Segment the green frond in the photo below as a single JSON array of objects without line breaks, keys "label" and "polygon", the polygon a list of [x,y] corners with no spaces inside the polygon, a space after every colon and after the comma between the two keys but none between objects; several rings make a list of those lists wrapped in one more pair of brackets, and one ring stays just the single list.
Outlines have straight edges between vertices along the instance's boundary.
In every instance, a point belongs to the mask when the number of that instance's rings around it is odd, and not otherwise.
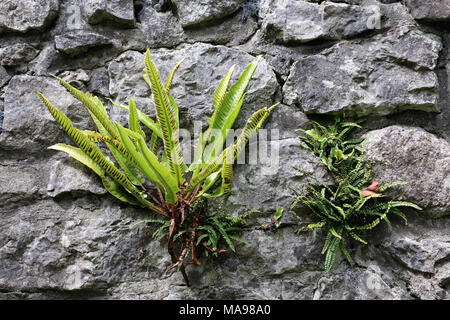
[{"label": "green frond", "polygon": [[[162,136],[161,131],[157,123],[143,113],[138,110],[137,112],[139,121],[143,124],[148,128],[160,138],[162,139]],[[115,103],[112,99],[108,99],[113,105],[129,112],[130,110],[129,106],[126,106]]]},{"label": "green frond", "polygon": [[177,128],[176,121],[165,90],[161,83],[161,81],[156,67],[150,57],[149,50],[147,50],[145,58],[146,69],[151,85],[152,96],[156,111],[156,117],[162,134],[165,153],[167,157],[168,163],[172,172],[176,177],[179,186],[183,184],[185,180],[184,175],[184,163],[179,143],[179,133]]},{"label": "green frond", "polygon": [[98,120],[106,130],[112,138],[117,139],[118,134],[114,126],[108,116],[105,109],[98,98],[92,96],[91,94],[87,93],[86,94],[75,88],[59,77],[53,76],[56,79],[76,98],[84,104],[88,109]]},{"label": "green frond", "polygon": [[421,207],[413,203],[405,201],[390,201],[389,203],[391,208],[400,207],[410,207],[420,211],[423,210]]},{"label": "green frond", "polygon": [[129,104],[129,129],[139,134],[145,139],[145,134],[141,128],[139,122],[138,115],[136,107],[134,100],[130,99]]},{"label": "green frond", "polygon": [[78,148],[69,145],[58,143],[47,148],[50,149],[64,152],[66,153],[73,158],[80,162],[94,171],[97,175],[101,177],[105,177],[105,172],[103,168],[99,166],[96,162],[91,159],[85,152]]},{"label": "green frond", "polygon": [[[226,138],[227,132],[232,126],[240,110],[244,100],[244,95],[252,76],[255,71],[260,58],[259,56],[258,58],[251,62],[242,73],[236,83],[232,85],[229,91],[222,98],[221,95],[225,86],[229,83],[228,79],[234,69],[233,67],[223,80],[222,85],[216,93],[215,98],[217,104],[213,114],[209,122],[210,124],[209,131],[213,132],[217,131],[219,136],[214,139],[209,148],[210,151],[203,154],[204,160],[208,162],[217,155],[211,154],[215,150],[219,150],[223,145]],[[210,139],[209,135],[206,139]]]},{"label": "green frond", "polygon": [[136,138],[136,145],[131,141],[129,135],[131,132],[116,122],[114,122],[119,133],[121,141],[127,150],[136,160],[139,165],[141,172],[160,189],[165,191],[166,197],[166,201],[169,203],[175,203],[177,199],[178,186],[170,171],[158,161],[158,158],[148,149],[142,136],[135,133],[133,138]]},{"label": "green frond", "polygon": [[76,145],[90,158],[95,162],[117,183],[121,185],[130,193],[142,204],[152,209],[156,208],[143,197],[142,193],[134,186],[128,178],[109,161],[96,145],[89,140],[83,133],[82,131],[74,127],[70,119],[66,115],[53,105],[39,92],[37,93],[46,106],[49,111],[55,119],[61,126]]},{"label": "green frond", "polygon": [[183,58],[182,60],[178,61],[173,68],[169,74],[166,80],[165,85],[165,89],[168,95],[170,92],[170,91],[172,84],[173,79],[176,72],[184,60]]},{"label": "green frond", "polygon": [[326,252],[325,263],[324,267],[325,271],[325,272],[329,272],[333,265],[335,261],[339,246],[341,241],[339,238],[335,237],[330,241],[330,244]]}]

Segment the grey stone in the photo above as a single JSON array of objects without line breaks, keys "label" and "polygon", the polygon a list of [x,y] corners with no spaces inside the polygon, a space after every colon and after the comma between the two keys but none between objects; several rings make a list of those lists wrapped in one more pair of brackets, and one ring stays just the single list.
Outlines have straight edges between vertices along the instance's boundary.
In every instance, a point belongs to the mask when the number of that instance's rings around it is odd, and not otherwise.
[{"label": "grey stone", "polygon": [[17,32],[24,33],[33,30],[43,31],[51,22],[56,16],[58,12],[59,4],[59,0],[35,0],[19,1],[5,0],[0,3],[0,33],[5,32]]},{"label": "grey stone", "polygon": [[[47,188],[47,194],[52,197],[55,197],[67,192],[88,192],[99,195],[107,194],[107,192],[103,186],[100,179],[96,177],[96,175],[83,165],[72,159],[65,159],[63,160],[58,160],[51,163],[49,173]],[[65,158],[69,158],[68,154]]]},{"label": "grey stone", "polygon": [[[45,200],[37,206],[32,204],[20,207],[13,216],[3,217],[1,225],[2,230],[0,254],[0,287],[4,290],[11,288],[18,290],[35,290],[59,288],[63,291],[68,291],[85,288],[90,288],[95,291],[104,291],[107,283],[131,276],[132,269],[127,269],[135,264],[137,242],[133,238],[133,233],[129,231],[127,224],[131,221],[125,215],[121,218],[123,211],[115,209],[111,211],[111,202],[105,202],[102,209],[92,207],[92,203],[86,202],[80,203],[83,207],[63,208],[53,201]],[[125,236],[117,243],[107,235],[115,230],[122,234],[128,234],[128,240]],[[115,271],[113,266],[123,258],[123,254],[127,255],[128,262],[123,265],[123,269]],[[105,212],[109,220],[103,219]],[[101,260],[106,263],[103,268]]]},{"label": "grey stone", "polygon": [[171,11],[159,12],[148,3],[147,1],[139,14],[139,21],[141,22],[136,25],[142,32],[145,38],[146,45],[152,47],[173,47],[179,44],[183,41],[184,37],[183,29]]},{"label": "grey stone", "polygon": [[3,131],[0,137],[0,148],[8,150],[27,150],[23,155],[25,157],[31,153],[42,153],[49,146],[55,143],[68,141],[66,134],[58,125],[35,92],[39,91],[54,104],[70,117],[75,125],[85,129],[88,123],[89,114],[85,107],[83,106],[61,86],[57,80],[46,77],[39,77],[24,75],[19,75],[12,78],[5,93]]},{"label": "grey stone", "polygon": [[213,0],[172,0],[177,9],[178,16],[183,27],[201,24],[208,22],[215,19],[219,19],[227,16],[238,10],[243,1],[244,0],[226,0],[218,2]]},{"label": "grey stone", "polygon": [[59,77],[63,79],[68,83],[78,89],[82,91],[85,91],[86,85],[89,81],[90,80],[90,76],[85,70],[79,69],[78,70],[70,71],[66,71],[58,75]]},{"label": "grey stone", "polygon": [[450,21],[450,0],[404,0],[405,4],[411,11],[411,13],[415,19],[421,20],[436,21]]},{"label": "grey stone", "polygon": [[109,80],[108,73],[106,68],[102,67],[103,68],[98,68],[92,71],[91,77],[88,85],[88,89],[90,92],[104,96],[108,96],[110,95],[109,90]]},{"label": "grey stone", "polygon": [[[142,73],[145,66],[144,61],[144,55],[136,51],[127,51],[115,59],[108,65],[109,85],[109,93],[114,98],[117,103],[128,105],[130,99],[135,100],[137,108],[149,116],[155,115],[155,111],[153,110],[151,97],[149,88],[143,79]],[[128,113],[124,110],[118,108],[114,106],[111,110],[110,115],[112,119],[121,123],[126,124],[128,120]]]},{"label": "grey stone", "polygon": [[111,40],[106,37],[99,34],[94,33],[90,32],[79,32],[75,32],[69,33],[62,35],[55,36],[55,48],[61,52],[72,56],[76,56],[86,52],[91,48],[96,47],[100,47],[111,44]]},{"label": "grey stone", "polygon": [[258,24],[255,18],[250,16],[246,17],[244,11],[240,11],[228,19],[226,19],[216,24],[211,25],[206,28],[188,28],[184,30],[187,42],[196,42],[200,41],[215,44],[226,44],[230,46],[238,45],[246,41],[255,33],[258,28]]},{"label": "grey stone", "polygon": [[1,48],[0,51],[0,64],[4,66],[14,66],[22,64],[30,61],[36,57],[39,51],[32,46],[28,44],[24,43],[17,43],[17,44]]},{"label": "grey stone", "polygon": [[[312,173],[319,179],[327,183],[332,183],[332,180],[325,169],[313,154],[300,148],[299,140],[295,138],[276,140],[272,137],[271,141],[267,143],[267,147],[259,142],[257,146],[252,140],[248,143],[251,151],[253,146],[258,147],[259,156],[258,162],[249,160],[245,162],[238,158],[234,173],[233,191],[237,194],[230,196],[226,204],[226,208],[231,213],[242,213],[250,208],[258,210],[264,213],[274,212],[279,205],[286,211],[285,218],[293,218],[288,213],[290,206],[295,199],[294,194],[290,188],[299,189],[299,182],[308,179],[293,168],[299,168],[307,172]],[[261,158],[261,152],[266,158]],[[274,115],[278,111],[274,109]],[[245,164],[238,164],[244,162]]]},{"label": "grey stone", "polygon": [[0,202],[4,205],[14,202],[23,201],[28,199],[36,198],[42,188],[39,184],[39,171],[35,168],[24,165],[14,165],[1,163],[0,166]]},{"label": "grey stone", "polygon": [[11,78],[11,77],[8,72],[7,72],[3,66],[0,66],[0,88],[7,84]]},{"label": "grey stone", "polygon": [[[349,114],[365,115],[369,114],[384,115],[403,110],[411,109],[432,112],[438,112],[438,80],[436,74],[432,71],[436,65],[439,52],[442,47],[439,38],[408,27],[401,27],[383,36],[378,35],[367,40],[342,42],[318,54],[299,59],[293,66],[290,74],[283,88],[283,99],[286,104],[298,104],[305,113],[328,113],[345,112]],[[315,77],[311,78],[312,73]]]},{"label": "grey stone", "polygon": [[396,187],[393,195],[405,200],[411,201],[424,208],[423,214],[433,217],[441,217],[450,213],[450,148],[449,143],[419,128],[400,126],[391,126],[386,128],[369,132],[365,147],[366,157],[373,163],[376,176],[383,184],[395,181],[406,181],[406,185]]},{"label": "grey stone", "polygon": [[[448,96],[449,69],[446,1],[351,0],[282,2],[273,0],[199,1],[140,0],[136,1],[29,0],[16,2],[5,0],[0,3],[0,30],[3,48],[11,47],[6,60],[14,62],[0,71],[0,299],[392,299],[450,299],[448,165],[449,161]],[[86,109],[48,74],[57,74],[78,88],[125,103],[134,97],[139,109],[152,116],[154,112],[149,91],[142,78],[143,54],[148,46],[164,81],[176,61],[184,60],[174,79],[172,93],[180,106],[182,126],[193,132],[194,120],[200,120],[204,129],[212,112],[212,96],[220,80],[232,64],[236,64],[234,81],[245,66],[258,55],[264,55],[251,83],[235,128],[241,127],[253,111],[283,100],[265,124],[270,141],[269,154],[279,148],[279,166],[270,158],[259,157],[255,164],[250,151],[244,163],[234,165],[234,193],[224,204],[231,216],[254,208],[261,210],[248,219],[250,224],[241,235],[249,244],[236,244],[237,251],[202,259],[203,266],[186,268],[194,286],[186,288],[180,273],[163,274],[171,263],[164,240],[155,241],[149,237],[157,226],[129,228],[131,222],[155,216],[147,211],[121,202],[105,192],[100,180],[92,171],[63,153],[46,149],[55,142],[73,144],[50,115],[36,94],[38,89],[70,117],[78,128],[92,130],[94,126]],[[333,268],[328,274],[323,271],[324,256],[320,254],[326,234],[319,231],[297,231],[312,218],[304,206],[294,208],[300,221],[287,211],[295,196],[290,188],[307,179],[292,168],[299,167],[332,184],[325,169],[312,154],[299,149],[296,128],[308,128],[309,113],[343,113],[372,116],[363,126],[363,133],[369,130],[368,155],[374,163],[377,176],[381,181],[404,180],[409,184],[394,189],[390,196],[419,203],[426,211],[405,210],[408,226],[397,216],[391,216],[392,231],[383,223],[365,235],[368,245],[363,246],[354,241],[346,242],[356,265],[352,269],[340,252]],[[57,50],[53,38],[67,34],[77,50],[88,52],[71,57]],[[77,42],[82,34],[96,34],[111,44],[87,48]],[[278,205],[285,209],[281,226],[276,230],[264,228],[272,219]],[[128,113],[108,104],[113,119],[128,123]],[[298,26],[298,21],[317,33],[310,35]],[[41,50],[34,58],[26,54],[31,47]],[[323,121],[327,115],[310,115],[314,120]],[[255,146],[253,139],[247,149],[252,151]],[[407,123],[409,127],[387,127]],[[264,139],[264,131],[260,131],[260,144]]]},{"label": "grey stone", "polygon": [[106,20],[108,20],[116,22],[126,26],[133,27],[135,24],[134,13],[133,0],[86,0],[84,6],[85,13],[87,16],[90,24],[96,24],[101,23]]},{"label": "grey stone", "polygon": [[346,4],[341,4],[329,2],[324,2],[320,4],[316,4],[303,1],[295,1],[283,0],[272,4],[273,7],[266,12],[263,22],[263,28],[267,36],[283,43],[303,43],[318,39],[340,39],[353,37],[361,33],[381,27],[381,10],[375,10],[371,7],[354,6]]},{"label": "grey stone", "polygon": [[48,75],[50,68],[54,60],[58,54],[58,52],[55,48],[54,41],[45,44],[44,48],[40,52],[37,57],[28,64],[28,68],[30,72],[34,75],[39,76],[44,76]]}]

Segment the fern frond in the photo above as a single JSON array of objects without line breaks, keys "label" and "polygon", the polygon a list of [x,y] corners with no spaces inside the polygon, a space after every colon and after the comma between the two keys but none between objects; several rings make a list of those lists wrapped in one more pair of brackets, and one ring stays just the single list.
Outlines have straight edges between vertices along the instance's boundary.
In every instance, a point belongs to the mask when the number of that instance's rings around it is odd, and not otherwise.
[{"label": "fern frond", "polygon": [[147,50],[145,58],[146,69],[148,74],[151,86],[152,96],[156,111],[156,118],[162,133],[165,152],[171,172],[175,175],[179,187],[185,182],[184,173],[184,163],[179,143],[179,133],[177,129],[176,121],[165,90],[161,83],[161,81],[156,67],[150,57],[149,50]]}]

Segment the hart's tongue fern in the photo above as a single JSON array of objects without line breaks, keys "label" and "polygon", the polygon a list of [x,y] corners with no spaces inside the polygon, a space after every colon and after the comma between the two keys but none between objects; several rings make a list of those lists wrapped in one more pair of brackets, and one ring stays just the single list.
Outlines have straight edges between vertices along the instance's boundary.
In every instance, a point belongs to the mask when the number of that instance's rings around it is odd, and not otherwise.
[{"label": "hart's tongue fern", "polygon": [[342,252],[353,267],[353,262],[345,246],[346,239],[352,238],[366,245],[367,243],[363,238],[363,233],[374,228],[383,220],[391,227],[388,215],[392,213],[398,215],[407,223],[406,217],[399,207],[411,207],[422,211],[420,207],[410,202],[389,199],[382,193],[390,188],[404,182],[395,182],[390,184],[378,185],[378,181],[374,179],[374,173],[369,162],[364,158],[363,149],[360,145],[363,139],[350,139],[349,137],[353,130],[360,127],[359,123],[341,121],[338,117],[334,124],[326,127],[316,122],[312,122],[312,130],[302,130],[305,134],[300,137],[303,148],[314,153],[326,167],[335,181],[334,185],[326,185],[305,171],[297,169],[301,174],[312,178],[313,182],[302,183],[302,188],[294,191],[297,197],[292,204],[291,209],[300,204],[308,207],[317,221],[308,225],[308,229],[319,229],[327,232],[322,252],[325,256],[325,263],[324,267],[327,272],[332,268],[338,251]]}]

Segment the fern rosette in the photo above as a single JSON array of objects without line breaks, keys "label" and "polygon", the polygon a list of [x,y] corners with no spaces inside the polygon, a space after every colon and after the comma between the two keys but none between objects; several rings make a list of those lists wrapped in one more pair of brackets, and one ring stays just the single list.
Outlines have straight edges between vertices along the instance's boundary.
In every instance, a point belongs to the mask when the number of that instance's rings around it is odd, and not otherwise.
[{"label": "fern rosette", "polygon": [[[244,148],[251,136],[259,130],[275,107],[263,108],[255,112],[247,122],[240,136],[229,146],[223,149],[228,130],[232,127],[243,104],[246,90],[259,61],[259,57],[250,63],[236,82],[230,88],[230,82],[235,66],[231,67],[220,83],[214,94],[213,101],[214,113],[208,122],[209,128],[202,134],[195,152],[194,161],[189,168],[184,161],[179,139],[179,110],[176,102],[170,92],[175,73],[181,65],[181,61],[176,64],[163,85],[158,71],[147,50],[145,58],[144,80],[150,88],[156,113],[154,120],[138,110],[134,100],[130,99],[128,106],[113,104],[128,111],[129,115],[128,128],[110,119],[100,99],[87,92],[85,93],[75,88],[61,78],[55,77],[68,91],[86,106],[98,130],[94,131],[76,129],[70,119],[39,92],[38,94],[51,114],[78,147],[62,144],[53,145],[50,149],[64,152],[93,170],[101,179],[107,191],[121,201],[147,208],[161,217],[138,221],[130,227],[134,227],[141,223],[155,223],[161,226],[152,234],[156,237],[167,236],[167,248],[173,264],[167,270],[179,269],[188,285],[189,281],[184,267],[190,264],[201,265],[198,252],[202,249],[215,255],[228,251],[219,247],[219,240],[223,240],[229,249],[235,251],[233,240],[242,241],[232,234],[242,229],[237,226],[245,221],[246,214],[238,218],[227,217],[222,211],[207,212],[206,199],[222,197],[231,191],[233,180],[233,163],[237,156]],[[109,151],[108,155],[102,152],[98,144],[105,144]],[[149,140],[140,124],[148,128],[151,133]],[[149,183],[156,187],[157,193],[152,193]],[[221,134],[212,136],[214,131]]]}]

